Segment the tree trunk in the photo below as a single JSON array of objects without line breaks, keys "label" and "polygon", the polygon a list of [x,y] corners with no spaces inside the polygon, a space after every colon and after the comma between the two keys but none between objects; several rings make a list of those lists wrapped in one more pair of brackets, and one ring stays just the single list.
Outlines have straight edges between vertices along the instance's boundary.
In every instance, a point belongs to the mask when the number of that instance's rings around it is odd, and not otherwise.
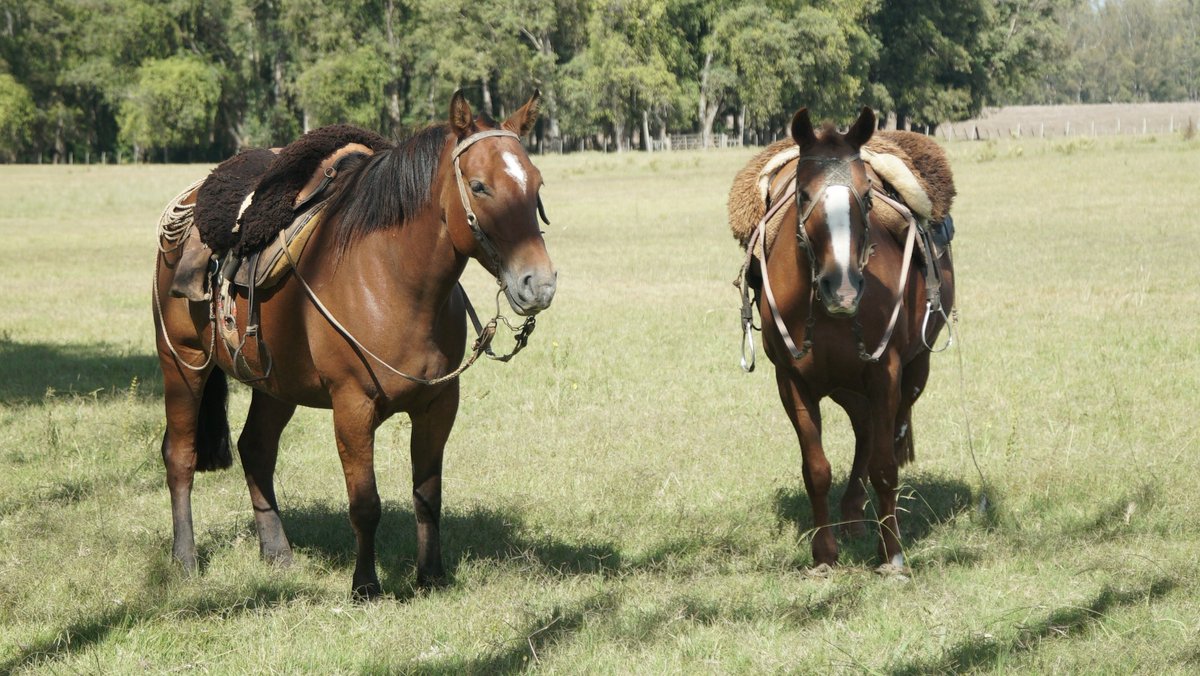
[{"label": "tree trunk", "polygon": [[699,91],[698,110],[698,120],[701,125],[701,133],[703,141],[703,147],[706,149],[711,146],[711,130],[712,118],[709,114],[708,107],[707,86],[713,55],[711,51],[706,53],[704,65],[701,72],[701,79]]},{"label": "tree trunk", "polygon": [[745,119],[746,109],[744,104],[739,107],[739,112],[737,118],[737,122],[739,137],[739,144],[744,147],[746,143],[745,124]]},{"label": "tree trunk", "polygon": [[644,108],[642,111],[642,127],[641,131],[642,149],[647,152],[652,152],[652,141],[650,136],[648,111]]},{"label": "tree trunk", "polygon": [[487,77],[485,76],[480,79],[482,95],[482,105],[483,109],[489,117],[495,117],[493,103]]},{"label": "tree trunk", "polygon": [[400,86],[401,86],[396,56],[397,48],[397,43],[394,31],[393,15],[395,11],[394,0],[387,0],[386,9],[386,30],[389,49],[388,59],[391,80],[385,88],[388,98],[388,113],[391,124],[390,132],[398,129],[401,121]]}]

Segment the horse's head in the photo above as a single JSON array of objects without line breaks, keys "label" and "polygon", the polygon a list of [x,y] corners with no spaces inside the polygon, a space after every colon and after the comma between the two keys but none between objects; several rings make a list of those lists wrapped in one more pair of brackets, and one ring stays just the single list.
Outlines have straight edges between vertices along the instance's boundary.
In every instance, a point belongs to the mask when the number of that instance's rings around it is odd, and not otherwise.
[{"label": "horse's head", "polygon": [[857,313],[864,286],[864,269],[870,254],[868,226],[871,185],[858,151],[872,135],[876,124],[876,118],[871,108],[865,108],[846,134],[841,134],[829,125],[817,136],[806,109],[799,110],[792,119],[791,134],[800,149],[796,175],[797,201],[797,235],[800,246],[807,248],[816,290],[827,312],[835,316],[852,316]]},{"label": "horse's head", "polygon": [[514,311],[522,315],[534,315],[549,306],[555,294],[557,273],[548,255],[538,221],[539,213],[544,219],[539,194],[543,182],[540,172],[532,164],[519,139],[531,130],[537,116],[540,98],[536,92],[526,104],[498,126],[485,117],[475,117],[460,91],[451,100],[449,129],[456,138],[456,146],[452,152],[454,171],[443,191],[446,219],[452,240],[457,250],[476,259],[499,280]]}]

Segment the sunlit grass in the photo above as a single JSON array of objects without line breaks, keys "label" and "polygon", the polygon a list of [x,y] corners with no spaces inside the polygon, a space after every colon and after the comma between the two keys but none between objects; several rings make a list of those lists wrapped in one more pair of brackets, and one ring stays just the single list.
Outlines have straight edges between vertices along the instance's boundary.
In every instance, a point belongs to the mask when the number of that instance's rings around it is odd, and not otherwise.
[{"label": "sunlit grass", "polygon": [[[812,525],[794,436],[778,402],[769,368],[745,376],[737,366],[736,246],[726,230],[724,204],[729,182],[751,151],[535,157],[547,180],[548,244],[560,272],[559,293],[526,350],[511,365],[479,364],[464,376],[462,410],[446,456],[444,544],[452,585],[434,593],[415,591],[406,420],[395,418],[379,431],[376,462],[384,504],[379,563],[386,599],[363,607],[348,598],[354,548],[328,412],[301,410],[284,435],[278,478],[283,517],[298,558],[288,571],[261,564],[241,469],[198,476],[194,506],[202,575],[186,580],[169,560],[170,520],[159,451],[162,413],[149,304],[154,222],[163,203],[207,167],[0,167],[0,671],[414,671],[491,672],[536,668],[552,672],[849,671],[1195,672],[1200,663],[1193,478],[1200,473],[1200,316],[1197,312],[1200,146],[1165,138],[950,144],[960,194],[955,210],[961,349],[936,357],[927,393],[914,412],[918,462],[902,471],[905,539],[914,572],[907,583],[876,577],[873,540],[842,540],[844,566],[830,578],[812,578],[805,532]],[[824,434],[839,482],[846,478],[853,442],[843,415],[830,405]],[[495,284],[475,265],[465,279],[477,305],[488,306]],[[236,386],[229,407],[236,435],[250,397]],[[981,514],[972,447],[988,484],[989,513]]]}]

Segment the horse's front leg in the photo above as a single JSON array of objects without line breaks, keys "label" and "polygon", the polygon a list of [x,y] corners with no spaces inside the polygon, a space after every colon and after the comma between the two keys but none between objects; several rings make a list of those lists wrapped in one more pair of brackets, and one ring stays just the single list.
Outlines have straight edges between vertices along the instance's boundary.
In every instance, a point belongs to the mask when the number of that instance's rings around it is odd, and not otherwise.
[{"label": "horse's front leg", "polygon": [[824,453],[821,438],[821,421],[819,401],[808,392],[807,388],[781,369],[776,370],[776,379],[781,399],[797,433],[801,447],[803,476],[813,512],[814,522],[814,532],[812,546],[814,565],[835,565],[838,557],[838,548],[830,522],[828,499],[832,481],[831,467]]},{"label": "horse's front leg", "polygon": [[410,414],[412,425],[410,446],[412,471],[414,512],[417,526],[417,584],[423,588],[444,584],[445,578],[440,545],[441,479],[444,448],[456,418],[459,402],[459,383],[455,380],[447,384],[442,392],[434,399],[426,410]]},{"label": "horse's front leg", "polygon": [[376,571],[375,557],[376,553],[375,541],[377,528],[381,517],[381,507],[373,465],[374,432],[378,424],[373,402],[363,394],[336,396],[333,401],[333,415],[336,440],[345,478],[349,502],[349,517],[357,541],[357,557],[352,583],[352,593],[356,598],[369,599],[379,596],[381,590]]},{"label": "horse's front leg", "polygon": [[865,507],[867,499],[867,467],[870,454],[870,414],[868,400],[858,394],[842,390],[831,397],[845,410],[851,422],[855,437],[854,459],[844,495],[840,503],[840,514],[842,521],[842,529],[846,534],[858,537],[866,534],[865,515]]},{"label": "horse's front leg", "polygon": [[878,375],[869,385],[870,395],[870,456],[868,466],[870,479],[878,497],[881,540],[879,551],[885,563],[901,566],[906,565],[899,538],[899,527],[896,511],[899,486],[898,477],[898,463],[895,451],[895,424],[900,401],[900,378],[898,360],[894,358],[885,363],[881,363]]}]

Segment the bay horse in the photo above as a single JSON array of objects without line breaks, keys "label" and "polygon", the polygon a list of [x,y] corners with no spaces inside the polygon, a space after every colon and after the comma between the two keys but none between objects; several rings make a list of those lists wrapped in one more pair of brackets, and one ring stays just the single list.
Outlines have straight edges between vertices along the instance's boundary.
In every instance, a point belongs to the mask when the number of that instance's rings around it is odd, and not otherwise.
[{"label": "bay horse", "polygon": [[[529,318],[551,305],[557,277],[538,224],[542,178],[519,142],[537,119],[538,94],[501,124],[474,115],[460,91],[450,101],[449,119],[343,170],[319,225],[290,273],[260,298],[260,336],[269,341],[273,366],[265,378],[255,380],[248,414],[237,445],[249,491],[263,559],[286,564],[293,558],[272,484],[280,436],[298,406],[332,409],[334,436],[344,475],[357,551],[351,592],[367,599],[381,593],[375,565],[375,537],[382,512],[373,463],[375,430],[394,413],[405,412],[411,417],[412,496],[417,529],[417,583],[424,587],[444,582],[439,530],[443,453],[460,404],[456,365],[464,362],[466,332],[464,295],[457,283],[469,260],[474,258],[499,280],[512,310]],[[211,306],[168,296],[178,254],[161,252],[155,282],[157,345],[164,381],[166,428],[162,448],[172,508],[173,555],[189,573],[198,567],[190,507],[194,471],[230,465],[226,373],[237,376],[233,355],[215,338]],[[237,316],[242,323],[247,316],[246,298],[237,298]]]},{"label": "bay horse", "polygon": [[[835,565],[839,554],[827,503],[833,475],[822,444],[820,401],[829,396],[848,413],[855,436],[855,453],[848,484],[840,506],[844,531],[862,533],[867,495],[863,478],[869,478],[878,498],[879,551],[885,566],[905,567],[897,519],[898,467],[913,457],[911,409],[925,387],[929,373],[930,347],[946,322],[945,308],[953,308],[953,271],[949,254],[932,258],[940,283],[941,313],[926,306],[927,277],[912,263],[917,225],[908,213],[907,234],[902,217],[908,208],[878,189],[882,182],[859,154],[874,132],[877,117],[865,107],[845,135],[828,125],[818,135],[805,108],[795,113],[789,131],[800,152],[777,173],[772,194],[784,193],[784,181],[794,180],[794,194],[788,191],[773,249],[759,259],[762,292],[758,299],[765,351],[774,366],[779,396],[800,441],[804,482],[813,510],[812,554],[815,566]],[[864,342],[879,347],[868,354]],[[803,347],[797,347],[797,336],[804,336]]]}]

